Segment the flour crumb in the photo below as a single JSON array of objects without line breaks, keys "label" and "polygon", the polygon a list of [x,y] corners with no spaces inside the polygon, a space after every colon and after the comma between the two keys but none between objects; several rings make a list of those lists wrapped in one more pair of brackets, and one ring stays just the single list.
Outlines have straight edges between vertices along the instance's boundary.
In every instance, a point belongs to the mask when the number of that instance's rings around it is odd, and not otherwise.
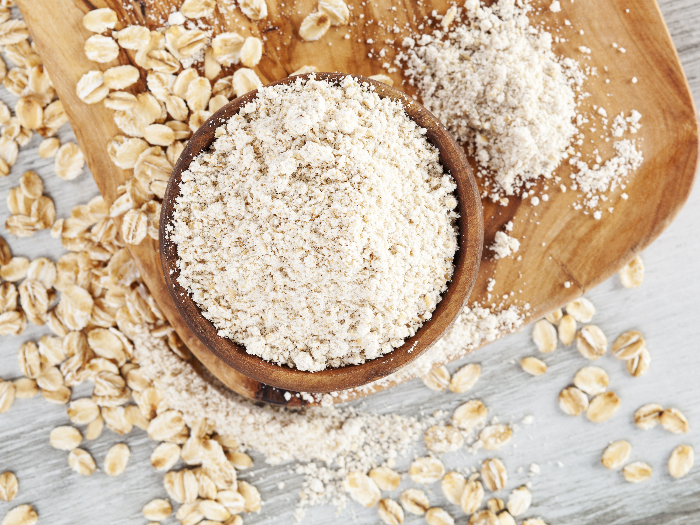
[{"label": "flour crumb", "polygon": [[494,259],[499,259],[508,257],[518,252],[521,243],[516,239],[503,232],[496,232],[494,243],[487,248],[495,252]]}]

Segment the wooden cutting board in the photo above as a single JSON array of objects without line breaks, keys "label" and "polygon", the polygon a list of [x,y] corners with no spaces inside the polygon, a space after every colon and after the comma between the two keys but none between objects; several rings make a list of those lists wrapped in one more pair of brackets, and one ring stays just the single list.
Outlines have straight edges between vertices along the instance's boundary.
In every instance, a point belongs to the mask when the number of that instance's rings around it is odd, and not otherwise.
[{"label": "wooden cutting board", "polygon": [[[602,282],[655,239],[674,218],[690,193],[698,161],[698,128],[693,100],[676,52],[660,12],[654,0],[562,2],[562,13],[552,13],[546,0],[542,14],[532,18],[544,20],[555,36],[564,37],[566,42],[555,44],[555,51],[598,69],[599,75],[590,78],[585,87],[591,94],[584,107],[603,105],[610,116],[636,109],[642,113],[642,129],[635,135],[646,159],[624,190],[630,198],[623,201],[618,190],[609,197],[615,213],[604,212],[600,221],[571,208],[578,195],[549,189],[550,199],[537,207],[513,197],[506,207],[484,200],[485,247],[492,243],[495,235],[510,220],[515,224],[513,235],[521,241],[520,258],[491,259],[492,253],[485,249],[480,274],[471,299],[488,305],[487,279],[495,279],[494,298],[515,291],[513,299],[530,305],[528,320],[535,320]],[[446,0],[348,0],[352,25],[332,29],[318,42],[303,42],[296,33],[304,17],[315,9],[316,0],[268,1],[269,17],[256,23],[247,19],[231,0],[219,0],[215,17],[204,20],[218,32],[226,30],[266,38],[264,55],[256,71],[264,83],[277,80],[305,65],[315,65],[319,70],[371,75],[385,72],[380,65],[393,62],[395,51],[389,51],[385,57],[368,57],[376,42],[392,39],[398,44],[409,32],[390,33],[384,28],[409,26],[414,33],[434,9],[443,15],[449,6]],[[183,2],[174,0],[16,0],[66,110],[97,185],[108,202],[113,202],[118,188],[131,174],[114,166],[106,154],[107,142],[120,132],[103,104],[86,105],[75,96],[75,84],[87,70],[116,66],[91,62],[83,54],[84,41],[92,34],[82,27],[82,16],[92,8],[111,7],[119,14],[121,24],[156,26]],[[162,278],[156,243],[149,239],[130,249],[155,299],[192,352],[227,385],[243,396],[275,403],[295,405],[306,403],[294,395],[286,402],[282,393],[216,364],[177,315]],[[587,144],[592,141],[604,157],[611,151],[598,132],[585,131]],[[134,57],[121,50],[118,63],[130,63]],[[556,171],[564,181],[568,180],[568,165]],[[391,73],[397,87],[402,85],[401,71]],[[580,53],[579,45],[591,48],[591,55]],[[367,394],[363,392],[350,392],[347,400]],[[613,42],[626,49],[626,54],[613,47]],[[135,89],[145,90],[144,77]],[[413,95],[407,83],[402,89]],[[564,18],[572,23],[564,27]]]}]

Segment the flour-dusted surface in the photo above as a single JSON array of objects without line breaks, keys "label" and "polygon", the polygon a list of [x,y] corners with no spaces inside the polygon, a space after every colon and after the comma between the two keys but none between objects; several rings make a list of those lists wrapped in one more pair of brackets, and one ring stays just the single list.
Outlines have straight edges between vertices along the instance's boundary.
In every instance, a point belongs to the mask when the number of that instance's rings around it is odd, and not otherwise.
[{"label": "flour-dusted surface", "polygon": [[173,238],[178,245],[180,281],[222,335],[244,345],[248,352],[275,363],[309,371],[360,363],[391,352],[429,319],[453,272],[452,259],[456,250],[454,180],[442,169],[437,149],[427,142],[424,130],[411,121],[398,102],[385,99],[348,77],[339,87],[317,79],[260,89],[257,99],[219,128],[210,152],[200,155],[183,175],[174,217]]}]

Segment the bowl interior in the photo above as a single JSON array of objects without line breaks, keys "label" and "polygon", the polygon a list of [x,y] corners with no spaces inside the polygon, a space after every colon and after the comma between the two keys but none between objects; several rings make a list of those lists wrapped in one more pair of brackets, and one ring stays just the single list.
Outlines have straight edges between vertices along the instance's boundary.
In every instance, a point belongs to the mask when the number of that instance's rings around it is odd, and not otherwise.
[{"label": "bowl interior", "polygon": [[[372,84],[379,96],[399,101],[413,120],[427,130],[426,137],[440,151],[440,162],[456,181],[458,206],[458,249],[453,260],[454,274],[432,316],[414,335],[389,354],[360,364],[314,372],[307,372],[271,363],[246,352],[245,348],[228,339],[218,336],[215,326],[204,317],[190,295],[177,281],[179,276],[177,246],[170,238],[166,228],[173,220],[175,200],[179,194],[181,177],[195,157],[210,146],[215,138],[215,130],[257,96],[256,90],[232,101],[214,114],[193,134],[175,166],[162,203],[159,237],[159,249],[164,277],[170,294],[180,314],[188,326],[211,352],[224,364],[251,378],[268,385],[288,390],[306,392],[331,392],[360,386],[391,374],[415,359],[437,341],[451,326],[468,299],[476,278],[481,257],[483,238],[483,221],[481,204],[477,186],[463,150],[434,116],[422,106],[397,89],[364,77],[354,76],[357,80]],[[315,78],[338,84],[347,75],[335,73],[316,73]],[[293,83],[298,77],[289,77],[269,85]]]}]

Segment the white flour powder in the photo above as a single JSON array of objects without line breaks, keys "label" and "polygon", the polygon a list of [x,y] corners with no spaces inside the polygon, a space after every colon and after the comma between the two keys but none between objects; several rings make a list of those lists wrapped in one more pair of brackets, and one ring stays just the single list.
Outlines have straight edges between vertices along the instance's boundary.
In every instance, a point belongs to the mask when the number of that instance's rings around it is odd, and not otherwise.
[{"label": "white flour powder", "polygon": [[440,166],[438,152],[424,137],[425,131],[410,120],[399,103],[381,97],[349,77],[339,86],[316,80],[260,89],[257,98],[217,130],[217,138],[210,151],[199,156],[183,175],[173,226],[173,239],[178,245],[180,281],[222,335],[244,345],[248,352],[275,363],[309,371],[360,363],[392,351],[429,319],[452,274],[456,244],[454,181]]},{"label": "white flour powder", "polygon": [[504,258],[518,252],[521,243],[516,239],[503,232],[499,231],[495,235],[494,243],[487,247],[488,249],[494,252],[494,259]]},{"label": "white flour powder", "polygon": [[517,194],[523,183],[541,176],[549,179],[560,162],[568,157],[567,150],[576,131],[574,123],[576,105],[575,86],[584,80],[574,60],[560,59],[552,52],[552,36],[530,26],[527,14],[531,7],[527,5],[516,6],[512,0],[502,0],[488,8],[470,0],[466,6],[467,24],[457,26],[446,34],[439,31],[416,39],[407,38],[404,42],[405,52],[399,56],[399,62],[405,64],[404,72],[418,88],[424,105],[442,121],[454,135],[467,144],[480,166],[493,172],[495,180],[494,193]]}]

